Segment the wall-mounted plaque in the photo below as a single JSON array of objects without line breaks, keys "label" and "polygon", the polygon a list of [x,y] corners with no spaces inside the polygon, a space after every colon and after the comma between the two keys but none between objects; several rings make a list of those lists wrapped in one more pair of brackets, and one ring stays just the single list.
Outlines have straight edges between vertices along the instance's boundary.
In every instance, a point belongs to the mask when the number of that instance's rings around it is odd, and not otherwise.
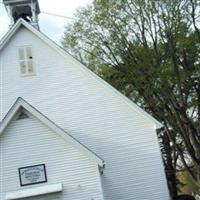
[{"label": "wall-mounted plaque", "polygon": [[19,173],[20,183],[21,186],[25,186],[35,184],[43,183],[47,182],[46,168],[44,164],[40,164],[40,165],[29,166],[20,168],[18,169]]}]

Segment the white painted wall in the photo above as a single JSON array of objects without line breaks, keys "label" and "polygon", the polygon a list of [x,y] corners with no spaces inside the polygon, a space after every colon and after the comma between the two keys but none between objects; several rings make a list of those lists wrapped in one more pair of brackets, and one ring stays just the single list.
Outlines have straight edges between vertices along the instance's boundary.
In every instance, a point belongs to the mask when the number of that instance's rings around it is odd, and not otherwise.
[{"label": "white painted wall", "polygon": [[[1,79],[2,84],[1,89],[3,110],[1,117],[4,116],[17,97],[21,96],[48,117],[105,160],[106,166],[102,180],[103,187],[106,200],[168,200],[168,193],[165,176],[156,134],[155,131],[155,126],[152,122],[128,105],[112,90],[104,86],[97,80],[75,64],[71,62],[70,58],[66,60],[34,35],[25,29],[21,29],[7,46],[0,54],[1,70],[2,74]],[[19,74],[17,46],[32,45],[33,49],[33,57],[36,70],[36,76],[20,78]]]},{"label": "white painted wall", "polygon": [[[2,178],[3,186],[0,191],[0,199],[4,199],[6,193],[25,189],[54,184],[61,183],[63,184],[63,192],[37,197],[28,198],[31,200],[56,200],[54,199],[62,200],[66,199],[75,200],[84,200],[88,199],[103,200],[101,189],[101,185],[99,177],[99,172],[97,164],[92,161],[69,144],[59,136],[44,125],[39,120],[32,116],[28,119],[18,120],[13,120],[4,132],[0,139],[1,152],[0,157],[1,162],[0,173],[0,177]],[[46,169],[48,182],[34,185],[21,187],[19,181],[18,168],[35,165],[39,164],[46,164]]]}]

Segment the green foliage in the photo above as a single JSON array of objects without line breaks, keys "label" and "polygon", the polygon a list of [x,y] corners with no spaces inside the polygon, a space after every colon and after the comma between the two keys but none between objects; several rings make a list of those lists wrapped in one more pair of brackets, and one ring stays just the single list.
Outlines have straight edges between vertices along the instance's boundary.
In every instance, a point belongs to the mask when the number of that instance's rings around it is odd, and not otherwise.
[{"label": "green foliage", "polygon": [[196,182],[194,181],[188,173],[187,171],[181,171],[183,172],[179,172],[178,175],[179,178],[182,184],[179,186],[180,190],[180,194],[187,194],[195,196],[195,195],[199,195],[200,193],[200,189]]}]

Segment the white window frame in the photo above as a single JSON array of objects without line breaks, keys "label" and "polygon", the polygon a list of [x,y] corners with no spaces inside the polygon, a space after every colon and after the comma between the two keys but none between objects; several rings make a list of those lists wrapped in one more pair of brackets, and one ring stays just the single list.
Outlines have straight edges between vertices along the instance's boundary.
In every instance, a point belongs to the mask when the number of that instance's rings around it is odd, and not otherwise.
[{"label": "white window frame", "polygon": [[[33,60],[33,50],[32,46],[27,45],[25,46],[19,46],[18,49],[18,53],[19,69],[19,73],[21,77],[30,76],[31,76],[35,75],[35,68]],[[31,58],[28,58],[28,50],[26,49],[30,48],[31,50]],[[22,73],[22,63],[24,63],[25,67],[25,71],[26,72]],[[32,67],[32,72],[29,72],[29,63],[31,63]],[[24,58],[21,58],[20,53],[20,49],[23,49],[23,55],[22,57]]]}]

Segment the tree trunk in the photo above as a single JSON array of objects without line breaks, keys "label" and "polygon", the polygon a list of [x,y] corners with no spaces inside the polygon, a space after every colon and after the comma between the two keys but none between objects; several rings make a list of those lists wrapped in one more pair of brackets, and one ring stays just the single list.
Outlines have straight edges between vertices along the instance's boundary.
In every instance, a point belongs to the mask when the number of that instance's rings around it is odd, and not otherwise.
[{"label": "tree trunk", "polygon": [[173,160],[172,156],[173,152],[172,148],[170,144],[170,140],[167,134],[165,132],[163,136],[161,136],[164,150],[164,155],[165,169],[168,182],[168,185],[171,197],[172,197],[172,199],[176,197],[177,195],[177,186],[176,173],[176,169],[174,167]]}]

